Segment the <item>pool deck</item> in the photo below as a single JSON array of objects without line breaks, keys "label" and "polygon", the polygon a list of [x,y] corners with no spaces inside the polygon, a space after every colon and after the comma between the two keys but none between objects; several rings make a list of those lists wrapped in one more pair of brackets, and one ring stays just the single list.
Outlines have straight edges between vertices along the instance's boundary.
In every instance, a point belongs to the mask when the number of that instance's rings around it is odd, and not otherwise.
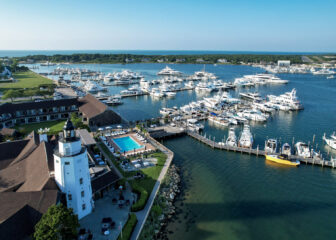
[{"label": "pool deck", "polygon": [[[112,136],[106,137],[110,144],[122,154],[120,155],[126,156],[135,154],[145,152],[145,148],[147,152],[155,151],[156,149],[153,145],[148,142],[146,143],[143,142],[138,139],[135,132],[130,132],[132,133],[128,133],[116,136]],[[121,152],[121,150],[119,147],[113,140],[114,139],[124,138],[125,137],[130,137],[138,144],[145,147],[137,149],[124,152]]]}]

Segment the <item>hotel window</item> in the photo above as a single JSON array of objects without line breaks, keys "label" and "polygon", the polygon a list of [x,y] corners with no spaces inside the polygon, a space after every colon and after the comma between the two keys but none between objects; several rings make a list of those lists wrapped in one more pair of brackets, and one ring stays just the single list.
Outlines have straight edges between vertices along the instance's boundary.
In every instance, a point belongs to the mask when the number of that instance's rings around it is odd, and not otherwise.
[{"label": "hotel window", "polygon": [[65,165],[70,165],[70,162],[65,162]]},{"label": "hotel window", "polygon": [[82,210],[85,210],[86,207],[85,204],[82,204]]},{"label": "hotel window", "polygon": [[81,191],[81,197],[84,197],[84,191]]},{"label": "hotel window", "polygon": [[79,182],[80,180],[80,184],[83,184],[83,178],[80,178]]},{"label": "hotel window", "polygon": [[70,194],[68,194],[68,200],[72,201],[70,200],[72,200],[72,195]]}]

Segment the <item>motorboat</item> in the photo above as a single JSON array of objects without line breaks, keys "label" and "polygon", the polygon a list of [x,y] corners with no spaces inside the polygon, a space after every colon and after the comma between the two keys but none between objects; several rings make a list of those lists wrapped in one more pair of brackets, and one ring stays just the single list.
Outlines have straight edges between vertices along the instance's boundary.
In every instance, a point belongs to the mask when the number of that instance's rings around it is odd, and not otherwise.
[{"label": "motorboat", "polygon": [[238,146],[237,145],[237,139],[236,137],[234,128],[230,128],[229,130],[228,137],[226,140],[226,145],[234,147]]},{"label": "motorboat", "polygon": [[311,156],[311,152],[309,148],[308,144],[307,144],[303,142],[299,142],[295,144],[296,151],[298,156],[306,158],[310,158]]},{"label": "motorboat", "polygon": [[265,143],[265,152],[269,154],[275,154],[277,151],[277,140],[275,139],[268,139]]},{"label": "motorboat", "polygon": [[211,116],[208,116],[208,121],[209,121],[221,126],[227,126],[231,123],[229,121],[224,118],[217,116],[213,115],[209,115]]},{"label": "motorboat", "polygon": [[103,102],[109,105],[119,105],[123,104],[122,99],[121,101],[121,96],[119,95],[114,95],[116,96],[112,96],[108,97],[108,99],[104,101]]},{"label": "motorboat", "polygon": [[174,70],[168,66],[166,66],[166,67],[157,73],[157,75],[173,76],[180,76],[182,73],[178,71]]},{"label": "motorboat", "polygon": [[251,148],[253,144],[253,138],[252,134],[250,130],[250,126],[245,124],[243,130],[239,139],[238,146],[240,147],[247,148]]},{"label": "motorboat", "polygon": [[239,93],[240,97],[251,101],[258,102],[262,101],[263,100],[260,95],[260,94],[256,92],[252,93],[248,93],[250,92],[246,93]]},{"label": "motorboat", "polygon": [[88,81],[84,84],[83,89],[87,92],[91,93],[95,93],[101,91],[106,91],[106,88],[101,87],[98,83],[94,82],[89,80],[90,81]]},{"label": "motorboat", "polygon": [[294,166],[299,166],[301,161],[295,160],[290,159],[288,155],[283,154],[279,155],[266,154],[266,160],[267,160],[281,164],[285,165]]},{"label": "motorboat", "polygon": [[174,92],[168,91],[170,92],[165,92],[165,95],[168,97],[175,97],[176,96],[176,92]]},{"label": "motorboat", "polygon": [[287,156],[291,156],[291,147],[288,143],[284,143],[281,150],[281,153],[287,155]]},{"label": "motorboat", "polygon": [[278,105],[280,108],[282,111],[281,106],[283,106],[287,108],[285,109],[289,108],[291,110],[298,110],[303,109],[303,107],[296,95],[296,90],[295,87],[292,91],[284,93],[279,96],[272,95],[268,95],[267,97],[271,103]]},{"label": "motorboat", "polygon": [[325,133],[322,139],[325,141],[328,146],[336,150],[336,136],[335,132],[329,137],[331,138],[326,138],[326,137]]},{"label": "motorboat", "polygon": [[237,115],[241,117],[247,118],[249,120],[253,121],[262,122],[267,121],[267,118],[268,116],[260,112],[259,110],[255,109],[248,109],[241,112],[238,112]]},{"label": "motorboat", "polygon": [[159,111],[161,115],[166,116],[167,116],[173,113],[173,109],[167,108],[163,108]]}]

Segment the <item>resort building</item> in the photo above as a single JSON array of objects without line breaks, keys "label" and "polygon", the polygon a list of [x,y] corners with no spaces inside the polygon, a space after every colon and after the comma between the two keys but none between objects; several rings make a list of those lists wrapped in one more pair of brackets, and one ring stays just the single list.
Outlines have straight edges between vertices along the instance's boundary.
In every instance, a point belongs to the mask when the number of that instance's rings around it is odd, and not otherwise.
[{"label": "resort building", "polygon": [[87,94],[86,96],[80,99],[79,100],[80,105],[79,110],[80,114],[82,117],[83,122],[86,124],[90,127],[97,127],[115,124],[118,124],[122,122],[122,118],[116,113],[110,109],[107,105],[103,103],[90,94]]},{"label": "resort building", "polygon": [[290,65],[290,60],[278,60],[277,64],[279,65],[277,66],[284,67],[289,67]]},{"label": "resort building", "polygon": [[91,127],[96,127],[114,124],[119,124],[122,120],[120,116],[114,112],[106,105],[90,94],[89,94],[84,97],[79,99],[77,98],[62,99],[56,100],[48,100],[37,102],[7,103],[0,105],[0,129],[12,127],[17,124],[25,124],[68,119],[73,111],[80,114],[83,118],[83,122],[87,124]]},{"label": "resort building", "polygon": [[36,102],[10,103],[7,103],[0,105],[0,129],[4,128],[11,127],[17,124],[25,124],[66,119],[67,119],[72,112],[78,112],[78,100],[75,98],[71,99],[51,100]]},{"label": "resort building", "polygon": [[[96,197],[101,197],[105,191],[111,188],[120,178],[114,170],[109,168],[106,164],[98,164],[94,154],[91,149],[94,143],[94,139],[84,130],[79,134],[75,134],[71,122],[67,122],[64,129],[65,133],[59,137],[57,136],[49,136],[33,132],[22,140],[0,143],[0,239],[24,239],[29,237],[34,231],[34,226],[51,205],[62,203],[67,206],[73,208],[80,218],[90,213],[93,207],[93,200]],[[71,194],[70,201],[68,195]],[[62,166],[63,170],[59,168]]]}]

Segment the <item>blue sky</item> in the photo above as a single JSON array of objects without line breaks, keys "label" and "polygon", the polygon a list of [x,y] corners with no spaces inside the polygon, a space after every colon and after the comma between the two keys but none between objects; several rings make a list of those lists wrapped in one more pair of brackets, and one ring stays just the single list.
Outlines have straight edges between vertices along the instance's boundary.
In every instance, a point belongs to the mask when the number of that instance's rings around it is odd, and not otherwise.
[{"label": "blue sky", "polygon": [[0,50],[7,50],[101,50],[105,49],[112,50],[218,50],[241,51],[296,51],[313,52],[317,51],[336,52],[336,0],[290,0],[253,0],[248,1],[238,0],[227,1],[203,0],[205,1],[192,0],[125,0],[111,1],[95,0],[90,1],[80,0],[59,0],[55,1],[37,0],[0,0]]}]

